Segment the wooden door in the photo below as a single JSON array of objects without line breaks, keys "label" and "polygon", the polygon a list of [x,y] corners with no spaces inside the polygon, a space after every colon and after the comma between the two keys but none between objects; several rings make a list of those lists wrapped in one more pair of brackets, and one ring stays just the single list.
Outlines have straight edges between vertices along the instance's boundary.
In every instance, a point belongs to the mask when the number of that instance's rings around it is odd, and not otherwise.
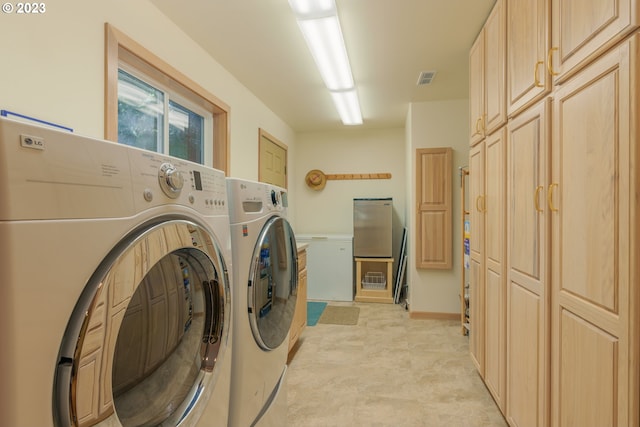
[{"label": "wooden door", "polygon": [[548,170],[547,158],[550,127],[550,101],[544,100],[508,122],[508,134],[507,239],[508,263],[507,308],[507,381],[506,418],[512,426],[547,426],[546,391],[549,349],[546,343],[548,332],[547,308],[549,295],[547,274],[548,242],[547,210],[545,204]]},{"label": "wooden door", "polygon": [[546,67],[546,61],[549,48],[549,40],[550,0],[533,0],[529,1],[510,1],[507,8],[507,101],[507,110],[510,117],[515,115],[544,96],[551,89],[551,82]]},{"label": "wooden door", "polygon": [[638,209],[637,146],[636,120],[638,112],[637,108],[639,40],[637,36],[612,50],[559,87],[554,98],[554,120],[552,181],[549,196],[553,232],[552,237],[552,388],[556,393],[552,401],[552,426],[625,426],[638,425],[638,290],[638,232],[636,214]]},{"label": "wooden door", "polygon": [[470,119],[469,127],[470,131],[470,145],[472,146],[481,141],[484,137],[482,126],[484,111],[484,45],[485,33],[483,28],[472,46],[469,55],[469,69],[470,111],[469,119]]},{"label": "wooden door", "polygon": [[485,236],[485,144],[481,143],[470,150],[469,171],[469,184],[470,216],[470,276],[469,280],[470,286],[469,292],[470,298],[470,352],[474,363],[480,375],[484,378],[485,366],[485,310],[484,256]]},{"label": "wooden door", "polygon": [[484,98],[484,109],[483,128],[488,136],[505,124],[507,119],[505,90],[506,84],[506,67],[505,63],[506,49],[506,0],[497,0],[495,5],[484,26],[485,40],[485,49],[484,84],[485,93]]},{"label": "wooden door", "polygon": [[585,63],[591,60],[622,39],[638,27],[640,19],[640,10],[634,0],[554,0],[552,15],[552,50],[549,55],[550,67],[555,75],[554,79],[557,83],[563,81],[582,68]]},{"label": "wooden door", "polygon": [[280,142],[274,137],[260,129],[259,132],[259,181],[279,186],[283,188],[287,188],[287,149],[285,145]]},{"label": "wooden door", "polygon": [[484,212],[485,220],[485,331],[485,382],[500,409],[504,412],[505,394],[506,354],[506,316],[505,231],[506,214],[505,210],[506,184],[506,127],[486,138],[486,157],[485,174],[486,200]]}]

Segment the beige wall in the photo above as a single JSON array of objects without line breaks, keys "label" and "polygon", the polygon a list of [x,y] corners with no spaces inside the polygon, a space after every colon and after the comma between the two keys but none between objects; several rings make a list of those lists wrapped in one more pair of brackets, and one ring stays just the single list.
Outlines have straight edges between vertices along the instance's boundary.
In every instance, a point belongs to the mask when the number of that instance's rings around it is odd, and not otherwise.
[{"label": "beige wall", "polygon": [[[30,15],[3,14],[0,18],[0,51],[2,55],[2,67],[0,71],[0,108],[58,123],[72,128],[79,134],[100,138],[104,136],[104,24],[108,22],[169,63],[229,105],[231,109],[231,155],[230,175],[248,179],[257,179],[258,149],[258,128],[262,127],[289,147],[290,158],[295,155],[295,135],[291,129],[219,64],[146,0],[114,0],[87,3],[81,0],[56,0],[47,4],[46,14]],[[290,176],[296,176],[295,163],[290,163]],[[292,193],[290,198],[294,204],[296,195]]]},{"label": "beige wall", "polygon": [[[292,185],[298,196],[296,211],[298,233],[317,233],[352,234],[353,228],[352,213],[353,197],[393,197],[396,216],[403,220],[405,205],[404,176],[405,161],[404,132],[403,128],[366,131],[351,129],[341,132],[308,133],[297,135],[297,148],[295,160],[298,172]],[[370,180],[329,180],[323,190],[315,191],[307,187],[304,180],[306,173],[313,169],[318,169],[327,174],[368,173],[392,173],[392,179]]]},{"label": "beige wall", "polygon": [[408,206],[415,206],[415,150],[419,148],[440,147],[449,146],[453,148],[453,196],[453,269],[444,271],[416,269],[414,260],[415,248],[415,240],[412,236],[415,222],[415,209],[408,209],[409,239],[409,254],[407,270],[408,274],[410,311],[422,313],[460,313],[461,256],[460,203],[460,190],[459,167],[467,165],[468,159],[468,100],[454,100],[411,104],[407,119],[406,143],[407,147],[407,169],[406,182]]}]

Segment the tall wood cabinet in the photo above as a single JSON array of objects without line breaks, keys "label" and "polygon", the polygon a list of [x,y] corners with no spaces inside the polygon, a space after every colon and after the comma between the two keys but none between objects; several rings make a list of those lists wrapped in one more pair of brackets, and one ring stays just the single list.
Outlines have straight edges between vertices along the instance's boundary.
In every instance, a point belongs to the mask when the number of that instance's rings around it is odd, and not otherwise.
[{"label": "tall wood cabinet", "polygon": [[508,157],[507,192],[508,202],[506,236],[508,268],[507,305],[507,395],[505,417],[512,426],[546,426],[546,397],[549,345],[548,303],[549,299],[547,257],[548,210],[547,206],[548,170],[548,157],[550,137],[550,99],[545,99],[508,122]]},{"label": "tall wood cabinet", "polygon": [[473,361],[499,406],[503,408],[505,399],[506,344],[506,276],[504,226],[506,216],[505,207],[506,187],[506,129],[504,128],[486,137],[482,142],[471,149],[470,155],[469,174],[474,177],[470,184],[470,199],[472,203],[470,214],[472,226],[470,244],[470,348]]},{"label": "tall wood cabinet", "polygon": [[505,57],[506,1],[498,0],[491,12],[470,53],[470,61],[479,65],[470,65],[470,87],[481,100],[471,100],[470,115],[472,123],[469,175],[473,177],[469,184],[470,216],[471,226],[469,280],[470,344],[472,359],[499,406],[503,408],[505,399],[505,343],[506,323],[505,305],[506,299],[505,276],[505,250],[503,229],[505,218],[505,176],[506,171],[505,146],[506,101],[504,88],[505,68]]},{"label": "tall wood cabinet", "polygon": [[485,201],[484,205],[485,225],[485,268],[484,272],[485,292],[485,382],[499,407],[503,410],[505,401],[506,345],[506,276],[504,227],[506,216],[505,208],[506,190],[505,186],[506,182],[506,130],[504,126],[500,131],[495,132],[486,138],[485,171]]},{"label": "tall wood cabinet", "polygon": [[[482,378],[511,426],[636,426],[640,424],[640,251],[640,226],[637,215],[640,204],[640,155],[637,123],[640,118],[640,5],[634,0],[535,0],[528,2],[506,0],[506,77],[501,81],[506,91],[508,120],[502,145],[506,168],[499,168],[499,133],[483,131],[476,135],[474,115],[490,91],[484,79],[481,91],[472,89],[479,47],[476,42],[470,53],[470,153],[469,174],[471,235],[470,298],[471,321],[470,352]],[[495,211],[501,188],[506,188],[502,226]],[[504,275],[505,293],[496,292],[499,273]],[[493,254],[501,244],[506,252],[500,263]],[[501,303],[504,307],[504,335],[499,332]],[[486,27],[478,38],[486,37]]]},{"label": "tall wood cabinet", "polygon": [[484,376],[485,332],[485,313],[484,246],[485,224],[484,217],[485,195],[484,181],[485,171],[485,144],[481,143],[470,149],[469,172],[470,179],[469,186],[470,214],[471,228],[469,276],[470,288],[469,293],[470,329],[469,336],[471,357],[481,376]]},{"label": "tall wood cabinet", "polygon": [[639,239],[637,210],[640,187],[637,126],[640,97],[640,32],[630,39],[615,47],[557,89],[554,98],[554,130],[552,146],[552,172],[548,195],[551,218],[552,342],[552,425],[611,426],[638,425],[639,372],[638,367],[638,308],[640,256],[637,245]]}]

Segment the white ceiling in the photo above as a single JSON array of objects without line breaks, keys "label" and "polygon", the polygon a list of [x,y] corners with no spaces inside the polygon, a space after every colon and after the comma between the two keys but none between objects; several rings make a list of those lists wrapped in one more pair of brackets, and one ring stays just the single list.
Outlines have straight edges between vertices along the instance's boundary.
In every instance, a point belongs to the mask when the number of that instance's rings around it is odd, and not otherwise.
[{"label": "white ceiling", "polygon": [[[336,0],[340,21],[358,92],[364,123],[360,128],[404,127],[409,103],[449,99],[463,99],[468,97],[468,51],[496,0]],[[317,70],[287,0],[150,0],[272,110],[296,131],[301,132],[345,129]],[[438,72],[429,86],[416,86],[420,72],[433,70]]]}]

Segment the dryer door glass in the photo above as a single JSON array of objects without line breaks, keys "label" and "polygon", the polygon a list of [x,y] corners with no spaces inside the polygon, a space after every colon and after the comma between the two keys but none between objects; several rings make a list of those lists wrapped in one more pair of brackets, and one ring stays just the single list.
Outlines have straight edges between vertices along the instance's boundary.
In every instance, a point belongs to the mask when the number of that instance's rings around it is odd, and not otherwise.
[{"label": "dryer door glass", "polygon": [[[156,226],[132,237],[132,242],[112,256],[96,277],[98,286],[89,286],[92,296],[86,309],[87,315],[76,338],[78,345],[69,361],[72,366],[71,381],[67,383],[69,416],[83,426],[175,426],[187,419],[196,419],[208,400],[214,368],[224,354],[230,321],[229,285],[224,261],[212,236],[203,228],[191,222],[173,220]],[[64,394],[64,382],[60,381],[61,394]]]},{"label": "dryer door glass", "polygon": [[294,234],[288,222],[284,218],[276,216],[270,219],[263,228],[254,250],[248,292],[248,308],[253,336],[263,350],[272,350],[280,346],[286,338],[293,319],[297,295],[297,252]]}]

